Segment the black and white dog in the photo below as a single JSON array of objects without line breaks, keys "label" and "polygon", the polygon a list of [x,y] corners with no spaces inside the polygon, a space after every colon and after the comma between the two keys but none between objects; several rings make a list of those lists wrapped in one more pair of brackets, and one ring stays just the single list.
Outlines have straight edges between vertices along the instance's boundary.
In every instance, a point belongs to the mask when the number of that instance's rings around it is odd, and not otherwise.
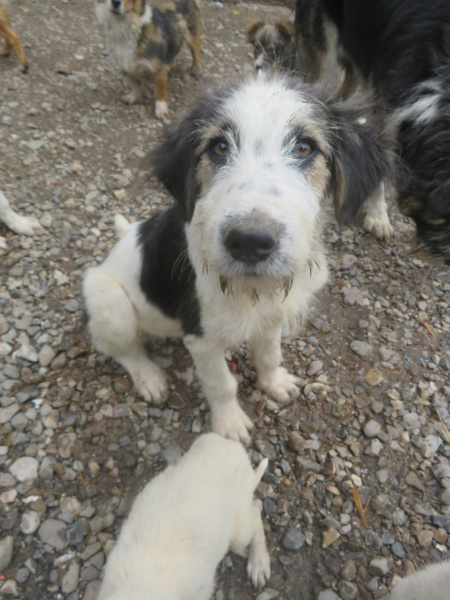
[{"label": "black and white dog", "polygon": [[353,65],[361,78],[374,89],[385,117],[384,127],[396,136],[400,161],[395,183],[400,210],[415,220],[419,240],[433,253],[443,258],[450,265],[450,0],[373,0],[369,2],[354,0],[297,0],[296,7],[295,30],[298,52],[299,71],[311,73],[310,80],[314,80],[314,73],[321,74],[325,61],[328,66],[344,54]]},{"label": "black and white dog", "polygon": [[257,385],[281,403],[298,393],[296,378],[281,366],[281,337],[306,315],[314,296],[327,280],[327,267],[320,233],[323,223],[322,205],[328,194],[334,197],[337,214],[343,219],[354,214],[379,183],[387,167],[386,154],[376,126],[361,125],[351,107],[330,101],[294,77],[261,75],[201,98],[179,124],[171,128],[152,154],[152,169],[177,202],[148,220],[128,226],[122,217],[115,222],[123,236],[102,264],[86,272],[84,294],[93,342],[97,349],[115,358],[128,370],[139,393],[148,400],[161,403],[167,384],[161,369],[149,360],[141,343],[146,335],[182,336],[192,356],[211,410],[212,430],[227,437],[248,441],[252,423],[236,401],[237,383],[227,366],[224,351],[248,340],[257,376]]}]

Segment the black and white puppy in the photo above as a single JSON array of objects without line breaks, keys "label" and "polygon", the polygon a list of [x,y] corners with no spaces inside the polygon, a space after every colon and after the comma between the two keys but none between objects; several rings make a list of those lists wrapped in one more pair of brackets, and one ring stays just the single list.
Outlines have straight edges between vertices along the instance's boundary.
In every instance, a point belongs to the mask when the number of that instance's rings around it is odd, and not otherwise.
[{"label": "black and white puppy", "polygon": [[[395,135],[398,147],[399,167],[395,183],[400,210],[415,220],[419,240],[434,254],[442,257],[450,265],[450,0],[374,0],[366,3],[353,0],[296,0],[296,26],[297,46],[302,48],[303,69],[318,72],[316,63],[333,62],[341,49],[352,63],[363,80],[374,89],[385,117],[384,127]],[[324,53],[309,43],[316,34],[316,27],[321,30],[321,39],[326,40]],[[320,16],[310,24],[304,15],[316,12]]]},{"label": "black and white puppy", "polygon": [[224,351],[248,340],[257,376],[257,385],[281,403],[298,393],[296,378],[281,366],[281,337],[306,316],[311,302],[328,277],[321,233],[323,223],[322,204],[331,193],[340,220],[354,214],[384,176],[388,161],[377,129],[358,123],[357,114],[348,106],[333,103],[294,77],[260,75],[201,98],[179,124],[172,127],[152,153],[152,170],[175,199],[175,204],[146,221],[127,226],[121,218],[118,224],[124,234],[103,264],[86,272],[84,294],[93,342],[97,349],[115,358],[128,370],[138,391],[146,399],[161,403],[167,383],[159,367],[149,360],[141,343],[146,335],[182,336],[191,354],[211,410],[212,430],[227,437],[248,441],[252,423],[237,402],[237,383],[227,366]]}]

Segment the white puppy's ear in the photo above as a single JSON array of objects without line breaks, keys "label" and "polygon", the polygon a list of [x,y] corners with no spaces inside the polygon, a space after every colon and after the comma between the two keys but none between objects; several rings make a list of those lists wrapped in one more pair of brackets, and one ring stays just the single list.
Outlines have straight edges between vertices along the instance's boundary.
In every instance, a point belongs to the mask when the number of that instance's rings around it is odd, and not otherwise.
[{"label": "white puppy's ear", "polygon": [[383,127],[379,120],[372,115],[368,116],[366,106],[361,111],[357,98],[339,104],[331,108],[332,114],[332,174],[331,183],[337,220],[343,224],[350,224],[358,221],[361,217],[365,201],[392,173],[392,167],[391,140],[382,134]]}]

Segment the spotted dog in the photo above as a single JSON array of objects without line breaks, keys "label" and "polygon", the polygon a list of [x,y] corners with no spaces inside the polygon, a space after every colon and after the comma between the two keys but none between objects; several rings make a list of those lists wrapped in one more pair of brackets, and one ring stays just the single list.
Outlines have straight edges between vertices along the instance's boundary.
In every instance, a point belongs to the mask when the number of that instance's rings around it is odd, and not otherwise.
[{"label": "spotted dog", "polygon": [[198,0],[123,0],[95,0],[97,18],[103,29],[108,50],[118,65],[126,75],[131,91],[121,99],[128,104],[134,104],[141,98],[143,81],[150,79],[155,83],[155,116],[161,120],[168,115],[168,76],[175,59],[180,52],[185,42],[189,48],[193,59],[192,74],[196,77],[202,76],[201,53],[201,26]]},{"label": "spotted dog", "polygon": [[356,213],[366,197],[375,190],[388,165],[385,150],[375,125],[360,124],[353,106],[333,101],[295,77],[265,74],[226,86],[199,99],[179,123],[169,128],[151,155],[152,170],[175,199],[174,204],[146,221],[130,225],[120,217],[116,223],[122,237],[103,263],[87,271],[83,285],[92,341],[98,350],[113,357],[127,369],[142,397],[160,403],[168,387],[162,370],[147,357],[141,342],[147,335],[182,336],[194,360],[198,376],[211,409],[212,430],[229,438],[248,442],[252,423],[237,401],[237,383],[227,366],[224,351],[248,341],[257,378],[257,386],[282,404],[298,394],[297,378],[281,366],[281,338],[306,317],[310,303],[327,279],[327,266],[322,242],[323,202],[331,194],[340,221]]}]

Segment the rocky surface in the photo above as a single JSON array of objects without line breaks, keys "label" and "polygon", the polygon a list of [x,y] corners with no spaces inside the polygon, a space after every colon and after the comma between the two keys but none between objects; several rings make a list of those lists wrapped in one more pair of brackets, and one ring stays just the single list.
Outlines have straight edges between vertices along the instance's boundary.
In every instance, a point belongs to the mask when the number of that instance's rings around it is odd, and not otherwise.
[{"label": "rocky surface", "polygon": [[[0,183],[16,209],[39,218],[44,231],[34,238],[21,237],[0,226],[0,234],[7,236],[8,248],[0,258],[0,595],[27,599],[95,599],[105,559],[136,494],[152,476],[177,459],[201,431],[208,431],[208,412],[187,353],[179,341],[158,342],[148,349],[168,373],[170,388],[167,404],[157,409],[136,396],[123,369],[92,351],[85,327],[80,286],[85,267],[102,260],[114,242],[112,223],[117,211],[132,219],[144,218],[170,201],[160,187],[146,177],[142,158],[162,127],[153,117],[151,88],[144,103],[131,107],[120,104],[124,80],[105,55],[90,1],[52,3],[16,0],[12,19],[24,42],[31,66],[28,76],[20,74],[14,57],[0,60]],[[331,271],[329,282],[302,333],[284,344],[285,364],[302,378],[302,395],[283,408],[255,389],[245,346],[228,355],[240,384],[240,400],[256,424],[250,455],[255,464],[265,455],[271,462],[259,490],[274,574],[266,588],[254,593],[246,577],[245,560],[229,554],[218,570],[216,600],[274,599],[343,600],[385,597],[395,578],[450,555],[450,445],[443,423],[450,429],[449,269],[412,252],[413,225],[391,208],[395,237],[385,244],[356,229],[339,230],[330,215],[325,233]],[[289,10],[280,6],[224,3],[222,7],[204,0],[204,50],[205,84],[251,71],[251,50],[245,45],[244,24],[249,17],[289,17]],[[171,75],[170,93],[172,113],[182,108],[194,94],[196,84],[189,76],[189,57],[185,52]],[[366,524],[355,503],[355,487],[365,511]]]}]

